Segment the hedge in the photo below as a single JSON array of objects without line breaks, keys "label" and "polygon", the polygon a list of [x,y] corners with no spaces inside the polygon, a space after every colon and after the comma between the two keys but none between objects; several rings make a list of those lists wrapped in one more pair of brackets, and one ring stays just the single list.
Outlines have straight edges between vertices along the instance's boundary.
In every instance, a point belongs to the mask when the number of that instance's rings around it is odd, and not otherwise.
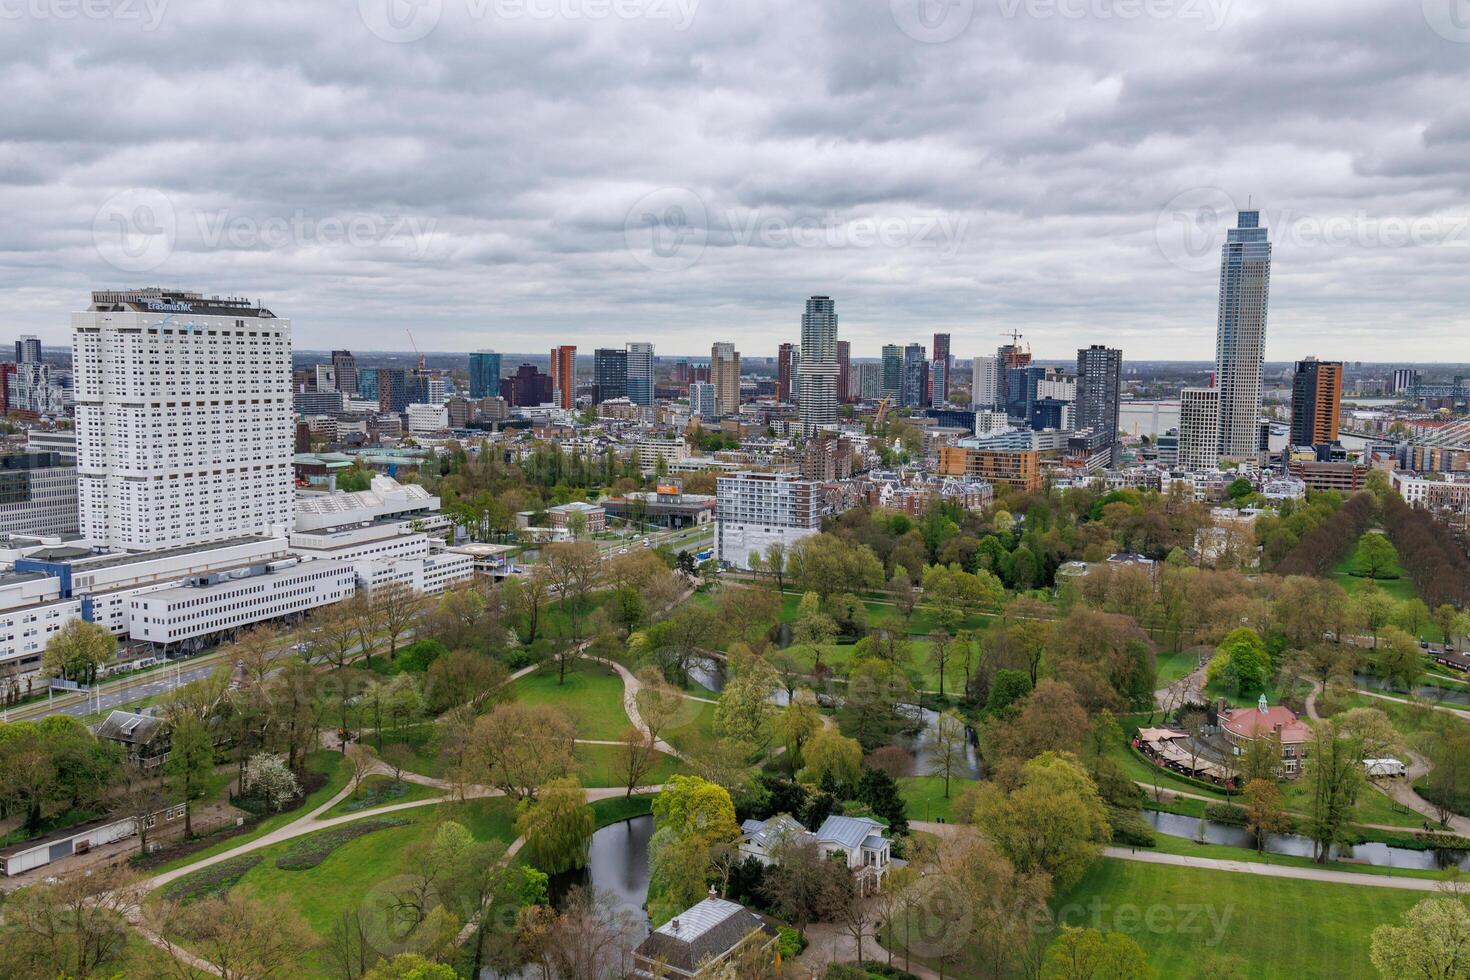
[{"label": "hedge", "polygon": [[405,825],[411,821],[405,819],[383,818],[371,818],[347,824],[337,828],[308,836],[294,843],[276,859],[276,867],[282,870],[306,870],[318,866],[336,849],[362,836],[380,830]]},{"label": "hedge", "polygon": [[167,885],[163,890],[163,896],[167,899],[184,903],[223,894],[232,887],[262,859],[259,854],[248,854],[220,862],[182,877]]}]

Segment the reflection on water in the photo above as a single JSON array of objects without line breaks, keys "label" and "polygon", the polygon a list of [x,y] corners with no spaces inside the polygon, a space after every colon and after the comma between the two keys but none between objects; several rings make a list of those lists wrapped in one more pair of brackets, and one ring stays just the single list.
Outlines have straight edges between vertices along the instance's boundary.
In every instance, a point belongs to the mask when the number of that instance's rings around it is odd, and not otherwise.
[{"label": "reflection on water", "polygon": [[[1425,870],[1440,870],[1453,866],[1470,870],[1470,859],[1465,852],[1448,850],[1421,850],[1399,847],[1376,842],[1334,849],[1333,857],[1340,860],[1351,860],[1375,866]],[[1201,822],[1198,818],[1147,810],[1145,816],[1158,832],[1170,836],[1195,840],[1200,840]],[[1254,835],[1244,828],[1208,820],[1203,822],[1205,843],[1255,849]],[[1313,856],[1313,842],[1307,838],[1296,835],[1271,835],[1264,850],[1270,853],[1309,858]]]},{"label": "reflection on water", "polygon": [[[931,775],[936,758],[933,743],[933,733],[937,726],[939,714],[931,709],[910,705],[903,706],[911,715],[917,712],[921,726],[917,731],[902,734],[895,740],[915,756],[914,775]],[[955,778],[978,779],[984,774],[978,750],[978,741],[973,730],[967,727],[964,763],[952,774]]]},{"label": "reflection on water", "polygon": [[1371,690],[1375,690],[1401,697],[1411,694],[1416,697],[1428,700],[1459,704],[1470,706],[1470,690],[1456,685],[1448,685],[1441,687],[1429,684],[1419,684],[1414,686],[1410,692],[1390,686],[1386,679],[1368,674],[1359,673],[1354,675],[1357,686]]},{"label": "reflection on water", "polygon": [[620,905],[633,911],[642,919],[647,933],[648,920],[643,910],[649,881],[648,858],[648,844],[654,829],[652,816],[644,815],[596,830],[591,840],[587,867],[579,871],[567,872],[550,877],[549,890],[553,905],[562,906],[570,889],[577,885],[588,885],[613,894]]}]

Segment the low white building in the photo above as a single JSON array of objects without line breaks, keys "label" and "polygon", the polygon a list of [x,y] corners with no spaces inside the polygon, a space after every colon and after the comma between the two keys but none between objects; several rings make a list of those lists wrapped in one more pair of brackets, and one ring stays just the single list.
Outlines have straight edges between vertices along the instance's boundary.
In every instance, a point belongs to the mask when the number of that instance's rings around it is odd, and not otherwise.
[{"label": "low white building", "polygon": [[808,840],[816,844],[823,857],[839,861],[855,874],[864,889],[877,889],[889,868],[895,865],[885,825],[871,818],[829,815],[813,834],[789,815],[781,814],[764,821],[747,820],[742,826],[741,852],[767,865],[774,864],[780,847],[786,844]]},{"label": "low white building", "polygon": [[405,413],[408,425],[408,431],[414,433],[430,433],[443,431],[449,428],[448,411],[444,404],[432,404],[416,403],[406,406]]}]

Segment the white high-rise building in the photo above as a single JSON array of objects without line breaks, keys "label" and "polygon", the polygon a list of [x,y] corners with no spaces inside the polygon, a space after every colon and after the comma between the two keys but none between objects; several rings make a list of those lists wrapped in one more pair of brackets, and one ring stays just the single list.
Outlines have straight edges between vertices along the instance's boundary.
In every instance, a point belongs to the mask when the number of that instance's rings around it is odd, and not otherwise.
[{"label": "white high-rise building", "polygon": [[654,344],[646,342],[629,342],[627,346],[626,374],[627,378],[626,397],[636,405],[647,407],[653,405],[654,395],[655,361]]},{"label": "white high-rise building", "polygon": [[838,319],[833,301],[824,295],[808,298],[802,320],[800,360],[797,365],[797,386],[800,424],[804,435],[813,435],[823,428],[835,426],[837,421],[836,396],[838,370],[837,357]]},{"label": "white high-rise building", "polygon": [[987,409],[996,407],[1000,400],[999,388],[1000,384],[999,358],[991,356],[977,356],[973,359],[972,374],[971,405],[978,409]]},{"label": "white high-rise building", "polygon": [[695,381],[689,384],[689,398],[691,414],[706,419],[717,418],[717,386],[709,382]]},{"label": "white high-rise building", "polygon": [[97,545],[116,549],[143,550],[211,542],[257,533],[288,534],[292,516],[293,417],[291,387],[292,363],[289,321],[245,300],[213,298],[175,290],[94,291],[89,311],[73,314],[78,486],[81,534]]},{"label": "white high-rise building", "polygon": [[821,483],[788,473],[740,472],[716,478],[716,515],[715,560],[738,569],[749,569],[752,554],[764,558],[773,543],[788,549],[802,538],[820,533],[822,510]]},{"label": "white high-rise building", "polygon": [[1229,229],[1222,250],[1220,274],[1215,387],[1219,389],[1218,454],[1223,457],[1250,458],[1257,456],[1262,399],[1262,381],[1272,247],[1260,222],[1259,210],[1239,211],[1236,229]]},{"label": "white high-rise building", "polygon": [[1194,470],[1214,469],[1217,465],[1220,457],[1218,447],[1220,391],[1216,388],[1186,388],[1181,390],[1181,408],[1178,441],[1178,463],[1183,469]]}]

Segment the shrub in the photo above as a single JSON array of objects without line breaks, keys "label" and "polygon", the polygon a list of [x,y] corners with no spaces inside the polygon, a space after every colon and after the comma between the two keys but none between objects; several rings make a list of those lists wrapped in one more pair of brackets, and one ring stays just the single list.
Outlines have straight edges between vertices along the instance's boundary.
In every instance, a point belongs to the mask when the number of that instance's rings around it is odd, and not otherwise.
[{"label": "shrub", "polygon": [[1138,847],[1156,847],[1155,835],[1152,827],[1139,811],[1109,807],[1109,819],[1113,843]]},{"label": "shrub", "polygon": [[163,894],[166,899],[183,903],[224,894],[262,859],[259,854],[248,854],[220,862],[175,880],[164,888]]},{"label": "shrub", "polygon": [[1241,807],[1227,803],[1211,803],[1206,805],[1204,813],[1206,818],[1213,821],[1234,826],[1245,826],[1247,822],[1246,811]]},{"label": "shrub", "polygon": [[785,961],[800,954],[807,947],[807,942],[803,933],[797,929],[785,926],[778,926],[778,943],[780,955]]},{"label": "shrub", "polygon": [[890,980],[920,980],[917,976],[909,972],[882,962],[864,960],[859,964],[869,977],[881,977]]},{"label": "shrub", "polygon": [[828,966],[822,980],[868,980],[869,975],[867,971],[856,966],[847,964],[832,963]]},{"label": "shrub", "polygon": [[305,837],[292,844],[276,861],[276,868],[283,870],[306,870],[318,866],[336,849],[362,836],[380,830],[404,825],[410,822],[406,819],[382,818],[373,818],[350,823],[337,828]]}]

